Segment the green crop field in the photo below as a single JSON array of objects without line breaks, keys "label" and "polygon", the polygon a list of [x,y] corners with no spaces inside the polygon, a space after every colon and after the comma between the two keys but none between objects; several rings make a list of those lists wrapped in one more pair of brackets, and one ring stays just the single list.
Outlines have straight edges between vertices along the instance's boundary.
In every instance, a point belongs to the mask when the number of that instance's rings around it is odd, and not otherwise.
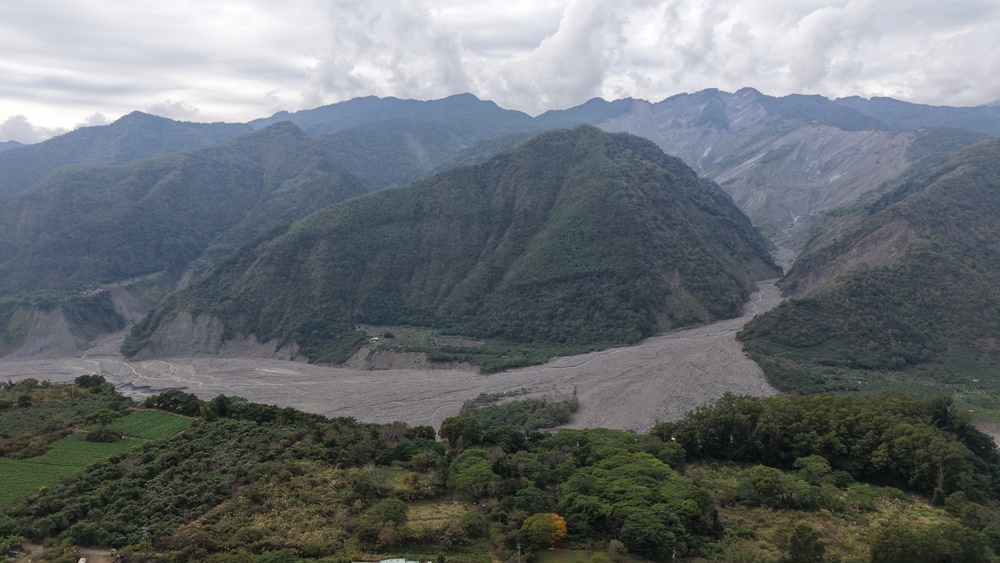
[{"label": "green crop field", "polygon": [[127,416],[117,420],[109,427],[126,436],[146,440],[155,439],[170,436],[179,432],[191,425],[192,419],[161,411],[147,410],[142,410],[131,413]]},{"label": "green crop field", "polygon": [[128,438],[112,443],[97,443],[84,441],[81,434],[73,434],[53,444],[50,451],[41,456],[28,459],[18,459],[0,458],[0,473],[4,485],[0,489],[0,508],[7,506],[16,500],[28,495],[42,487],[50,486],[86,467],[96,461],[118,453],[130,450],[144,441]]},{"label": "green crop field", "polygon": [[52,444],[51,449],[43,455],[27,459],[0,458],[0,509],[8,506],[15,501],[45,487],[52,485],[97,461],[132,449],[149,440],[170,436],[183,430],[193,423],[191,419],[158,411],[141,410],[132,413],[116,421],[110,426],[127,437],[115,443],[85,442],[83,433],[72,434]]}]

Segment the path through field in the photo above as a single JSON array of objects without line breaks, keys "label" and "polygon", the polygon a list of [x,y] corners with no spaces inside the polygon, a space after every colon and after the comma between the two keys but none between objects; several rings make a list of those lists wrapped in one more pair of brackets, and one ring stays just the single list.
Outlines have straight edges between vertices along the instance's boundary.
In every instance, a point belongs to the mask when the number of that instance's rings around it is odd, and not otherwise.
[{"label": "path through field", "polygon": [[481,394],[525,390],[526,396],[569,396],[576,389],[582,407],[569,426],[576,427],[602,427],[646,430],[657,420],[675,419],[699,405],[729,392],[759,395],[775,393],[756,364],[745,356],[734,335],[753,315],[771,308],[780,301],[778,290],[768,281],[753,296],[742,317],[651,338],[638,345],[552,360],[548,364],[488,375],[452,370],[400,370],[366,371],[318,366],[286,361],[237,358],[182,358],[129,362],[114,354],[116,344],[92,350],[84,357],[60,359],[0,360],[0,380],[31,378],[68,382],[80,374],[101,373],[124,393],[138,397],[173,388],[185,389],[206,400],[219,394],[238,395],[256,402],[289,406],[330,416],[351,416],[363,421],[386,422],[397,420],[437,427],[444,418],[455,415],[464,402]]}]

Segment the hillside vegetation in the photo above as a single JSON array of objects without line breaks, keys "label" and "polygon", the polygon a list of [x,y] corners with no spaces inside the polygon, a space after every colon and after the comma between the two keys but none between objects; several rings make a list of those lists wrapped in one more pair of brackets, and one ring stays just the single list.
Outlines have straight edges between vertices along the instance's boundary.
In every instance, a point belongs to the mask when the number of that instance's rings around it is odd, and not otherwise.
[{"label": "hillside vegetation", "polygon": [[748,324],[740,337],[778,387],[788,390],[862,389],[907,383],[952,384],[980,392],[996,393],[996,375],[1000,373],[1000,241],[1000,141],[981,143],[935,169],[904,179],[871,204],[842,217],[840,232],[832,226],[807,249],[785,279],[786,289],[812,291],[808,296],[791,300]]},{"label": "hillside vegetation", "polygon": [[249,125],[241,124],[180,122],[135,111],[106,126],[84,127],[37,144],[17,147],[15,151],[4,151],[0,158],[0,199],[19,193],[60,167],[76,164],[117,164],[202,148],[229,140],[238,135],[253,130]]},{"label": "hillside vegetation", "polygon": [[222,321],[226,337],[253,335],[259,340],[296,344],[310,361],[342,362],[357,338],[356,324],[425,326],[447,330],[453,334],[523,343],[605,346],[635,342],[660,330],[739,315],[755,279],[778,275],[767,253],[767,243],[717,186],[701,180],[679,160],[666,156],[651,142],[627,135],[609,135],[590,127],[544,133],[480,165],[458,168],[405,188],[374,193],[326,208],[298,222],[280,236],[243,247],[199,283],[171,299],[136,327],[125,351],[132,354],[182,313],[209,315]]},{"label": "hillside vegetation", "polygon": [[[497,397],[482,396],[436,429],[397,422],[378,425],[308,414],[221,395],[207,402],[175,389],[149,398],[143,405],[199,417],[177,435],[179,416],[143,410],[119,420],[118,428],[147,436],[144,444],[97,444],[119,450],[84,467],[65,468],[62,481],[22,495],[0,514],[1,549],[27,539],[50,546],[36,561],[76,560],[77,547],[117,548],[134,560],[224,562],[376,560],[396,556],[412,559],[481,562],[509,559],[591,561],[669,560],[673,557],[729,561],[874,561],[885,563],[931,560],[989,561],[1000,542],[996,504],[998,456],[988,439],[964,422],[946,397],[923,402],[900,394],[870,399],[854,397],[726,397],[675,422],[659,424],[648,434],[598,429],[538,432],[537,414],[561,412],[568,403],[531,400],[496,403]],[[73,405],[60,398],[77,386],[33,385],[53,392],[35,395],[36,404],[8,407],[26,412],[45,406],[51,413]],[[84,376],[78,383],[102,385],[97,376]]]}]

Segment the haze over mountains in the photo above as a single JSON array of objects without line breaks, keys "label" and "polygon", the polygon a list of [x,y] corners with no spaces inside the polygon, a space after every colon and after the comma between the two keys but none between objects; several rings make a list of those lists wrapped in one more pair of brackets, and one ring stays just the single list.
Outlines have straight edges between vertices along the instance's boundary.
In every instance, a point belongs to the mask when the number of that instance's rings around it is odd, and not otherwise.
[{"label": "haze over mountains", "polygon": [[[792,247],[805,244],[813,217],[883,190],[899,175],[940,163],[959,150],[1000,131],[997,108],[935,108],[882,99],[826,99],[815,96],[770,97],[748,88],[735,93],[708,90],[651,103],[639,100],[593,100],[577,107],[532,117],[465,94],[428,102],[370,97],[241,124],[190,124],[134,113],[106,126],[81,129],[39,144],[0,152],[0,285],[4,332],[0,352],[46,354],[33,346],[31,328],[59,322],[81,349],[96,335],[132,323],[177,286],[202,279],[231,300],[212,301],[204,283],[175,301],[218,312],[226,320],[213,335],[258,334],[290,344],[317,316],[285,302],[269,283],[293,283],[285,265],[345,261],[344,249],[308,241],[304,234],[348,229],[356,241],[352,256],[374,258],[352,283],[370,293],[337,318],[342,326],[366,319],[389,319],[363,303],[392,303],[396,321],[437,323],[481,335],[533,334],[542,341],[571,341],[599,317],[575,317],[567,311],[503,322],[487,329],[475,310],[519,314],[501,294],[526,296],[520,281],[526,274],[566,268],[569,275],[552,275],[555,301],[576,290],[581,301],[590,302],[610,287],[632,284],[626,277],[592,281],[601,256],[623,256],[622,268],[645,272],[625,299],[641,321],[618,319],[592,331],[620,331],[615,338],[588,336],[579,342],[626,342],[672,326],[727,316],[745,295],[748,281],[765,274],[759,241],[728,208],[719,189],[649,155],[649,147],[622,149],[647,155],[634,162],[614,156],[588,174],[573,171],[554,145],[532,141],[496,158],[499,152],[544,130],[587,124],[646,137],[701,175],[715,180],[747,216],[770,237]],[[646,257],[664,255],[664,225],[677,225],[645,196],[622,208],[580,202],[576,209],[554,205],[579,198],[581,178],[593,177],[637,187],[648,177],[683,178],[684,191],[702,204],[673,202],[688,221],[704,212],[707,219],[670,235],[685,260],[672,257],[648,271]],[[592,243],[571,226],[584,225],[598,233],[605,219],[607,234],[632,224],[629,244],[597,236],[611,246],[592,255],[568,244],[532,254],[492,255],[505,232],[489,227],[497,208],[546,210],[534,223],[510,223],[538,238],[521,242],[522,251],[549,241]],[[556,175],[543,182],[552,200],[518,208],[517,185],[480,177],[519,154],[524,168]],[[428,203],[408,194],[423,191],[444,199],[466,190],[480,194],[475,208],[439,208],[477,225],[478,233],[449,228]],[[441,173],[420,186],[327,209],[286,231],[288,224],[340,200],[428,178]],[[703,278],[727,281],[692,288],[679,263],[706,268]],[[410,262],[454,266],[445,283]],[[236,295],[260,304],[251,316],[239,316],[231,307]],[[396,246],[379,246],[382,236],[369,233],[381,220]],[[438,223],[400,222],[405,209],[415,218],[428,212]],[[429,232],[457,237],[452,243],[430,243]],[[362,224],[350,224],[350,213],[363,211],[371,216]],[[305,356],[317,359],[332,357],[319,345]],[[525,299],[522,313],[547,311]],[[326,279],[319,269],[301,289]],[[323,306],[348,307],[340,296]],[[584,129],[575,134],[596,138],[597,132]],[[447,172],[458,163],[474,167]],[[442,244],[446,254],[427,253]],[[713,245],[730,249],[727,257]]]}]

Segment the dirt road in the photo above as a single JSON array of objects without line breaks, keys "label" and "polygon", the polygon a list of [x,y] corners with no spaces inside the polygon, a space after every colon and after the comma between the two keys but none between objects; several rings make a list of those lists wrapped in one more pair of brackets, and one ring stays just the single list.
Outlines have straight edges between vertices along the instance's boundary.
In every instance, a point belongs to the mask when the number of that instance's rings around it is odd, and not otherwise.
[{"label": "dirt road", "polygon": [[405,370],[363,371],[310,365],[296,362],[235,358],[183,358],[128,362],[113,353],[113,344],[89,351],[85,358],[0,360],[0,380],[31,378],[64,382],[86,373],[101,373],[126,394],[138,397],[177,387],[206,399],[221,394],[242,396],[253,401],[293,407],[330,416],[351,416],[363,421],[388,422],[396,420],[438,426],[444,418],[455,415],[464,402],[480,394],[525,390],[528,396],[568,396],[576,389],[582,407],[569,426],[646,430],[657,420],[676,419],[700,404],[714,399],[726,392],[760,395],[775,393],[756,364],[746,357],[734,335],[753,315],[775,306],[781,300],[773,283],[764,283],[748,304],[743,317],[647,339],[638,345],[552,360],[547,364],[497,374],[485,375],[455,370]]}]

